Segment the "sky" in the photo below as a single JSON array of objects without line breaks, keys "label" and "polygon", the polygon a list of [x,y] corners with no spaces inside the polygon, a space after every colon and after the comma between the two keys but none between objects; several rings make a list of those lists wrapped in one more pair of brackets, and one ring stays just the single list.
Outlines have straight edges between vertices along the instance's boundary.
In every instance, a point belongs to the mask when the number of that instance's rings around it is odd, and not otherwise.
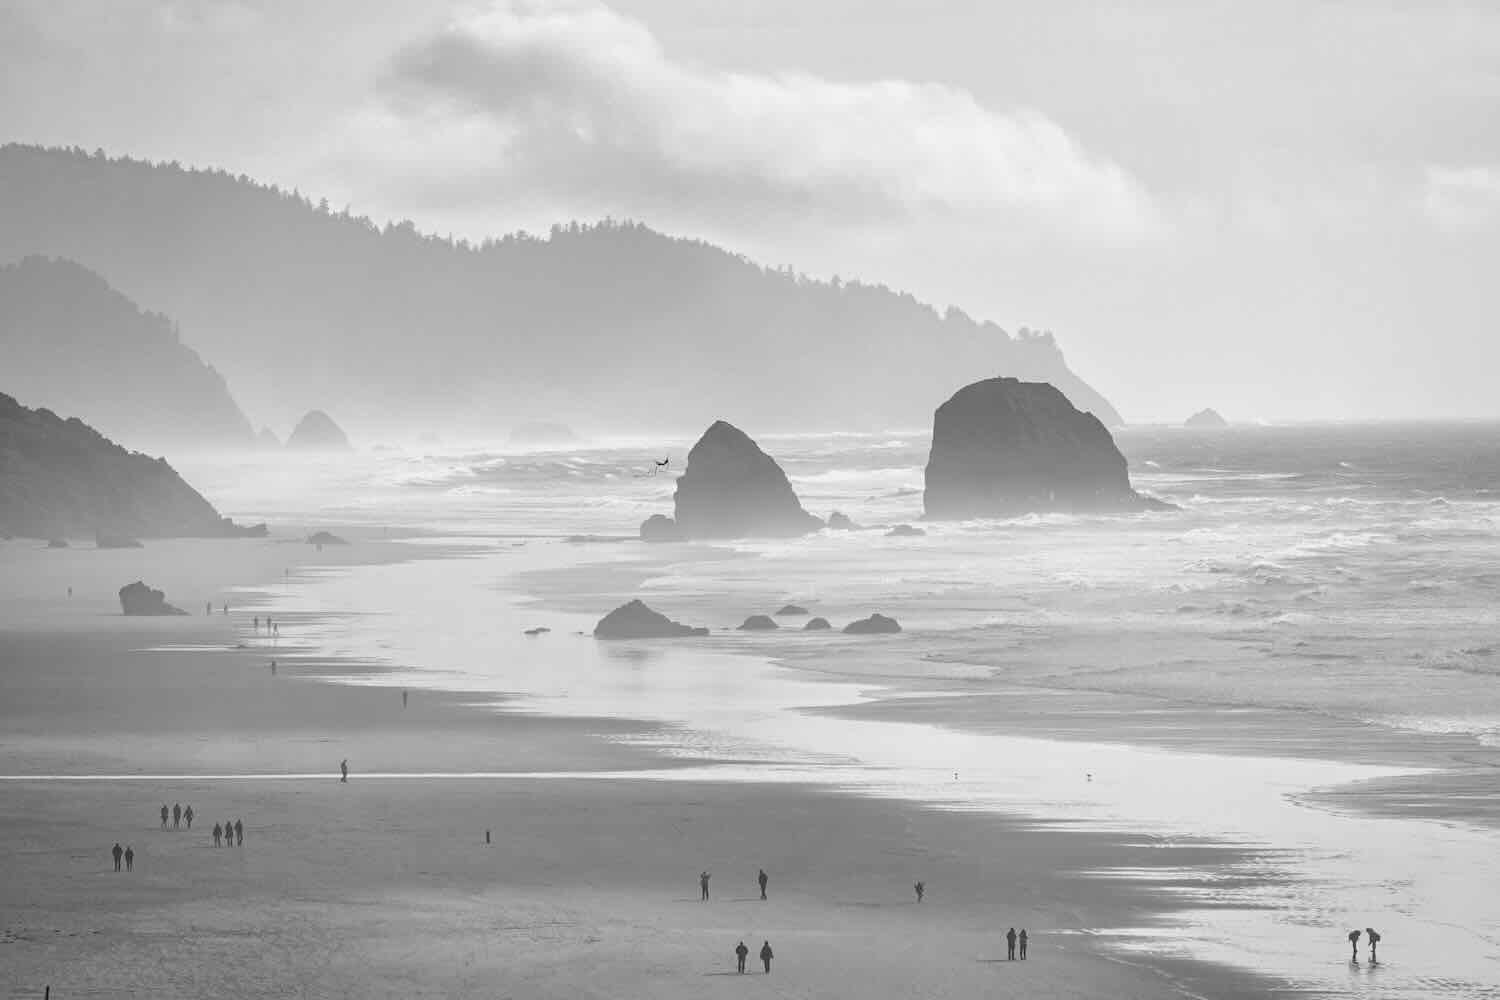
[{"label": "sky", "polygon": [[425,0],[327,0],[314,4],[276,0],[0,0],[0,140],[65,145],[243,172],[378,219],[412,219],[424,230],[475,238],[572,219],[630,218],[811,274],[883,283],[1005,326],[1054,330],[1073,368],[1134,421],[1177,421],[1208,405],[1234,420],[1500,418],[1500,3],[1429,0],[1182,0],[1110,5],[1074,0],[988,4],[942,0]]}]

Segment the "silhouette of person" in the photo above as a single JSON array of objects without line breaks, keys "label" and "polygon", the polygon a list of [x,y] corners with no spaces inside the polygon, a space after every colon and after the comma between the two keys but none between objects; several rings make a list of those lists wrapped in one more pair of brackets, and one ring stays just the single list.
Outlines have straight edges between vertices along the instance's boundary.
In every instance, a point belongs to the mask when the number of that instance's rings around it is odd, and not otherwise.
[{"label": "silhouette of person", "polygon": [[133,871],[134,852],[132,846],[127,846],[124,852],[124,858],[127,871]]},{"label": "silhouette of person", "polygon": [[918,904],[922,902],[925,892],[925,882],[919,881],[913,885]]},{"label": "silhouette of person", "polygon": [[759,954],[764,966],[765,973],[769,974],[771,967],[771,962],[774,955],[768,941],[765,941]]},{"label": "silhouette of person", "polygon": [[180,829],[182,814],[182,808],[180,803],[174,803],[172,814],[174,829]]},{"label": "silhouette of person", "polygon": [[166,828],[167,821],[169,813],[168,805],[163,804],[160,810],[161,826],[162,830]]},{"label": "silhouette of person", "polygon": [[211,602],[206,602],[205,608],[206,608],[205,615],[211,615],[212,611],[212,607]]},{"label": "silhouette of person", "polygon": [[491,843],[491,831],[488,829],[486,829],[485,834],[485,843],[490,846]]},{"label": "silhouette of person", "polygon": [[259,634],[260,628],[260,618],[257,616],[253,618],[253,626],[255,631]]},{"label": "silhouette of person", "polygon": [[1351,962],[1357,963],[1358,959],[1358,943],[1361,933],[1357,928],[1348,933],[1347,938],[1351,945]]},{"label": "silhouette of person", "polygon": [[117,872],[121,871],[121,861],[123,854],[123,849],[117,841],[111,851],[114,863],[114,870]]},{"label": "silhouette of person", "polygon": [[735,952],[737,960],[737,972],[742,975],[745,971],[746,962],[749,950],[742,939],[735,948]]},{"label": "silhouette of person", "polygon": [[243,842],[243,825],[242,820],[238,819],[235,822],[234,826],[236,842],[237,846],[242,846]]},{"label": "silhouette of person", "polygon": [[1017,935],[1015,930],[1012,926],[1006,934],[1007,948],[1007,960],[1014,960],[1016,957]]},{"label": "silhouette of person", "polygon": [[68,595],[70,599],[73,595],[73,587],[69,585],[68,590]]},{"label": "silhouette of person", "polygon": [[222,606],[223,615],[227,615],[228,611],[228,605],[225,601]]},{"label": "silhouette of person", "polygon": [[768,877],[764,869],[759,869],[758,882],[760,890],[760,897],[762,901],[767,899],[766,889],[768,882]]},{"label": "silhouette of person", "polygon": [[341,782],[347,783],[348,773],[348,768],[347,759],[344,759],[341,763],[340,767],[341,771]]},{"label": "silhouette of person", "polygon": [[1019,933],[1018,939],[1019,949],[1019,960],[1026,960],[1027,956],[1028,936],[1027,930],[1023,928]]},{"label": "silhouette of person", "polygon": [[408,698],[408,691],[403,690],[402,694],[402,698],[403,708],[407,708]]},{"label": "silhouette of person", "polygon": [[273,659],[271,662],[271,671],[274,677],[277,673],[277,662]]},{"label": "silhouette of person", "polygon": [[212,835],[215,847],[220,847],[222,838],[222,828],[217,822],[212,830]]},{"label": "silhouette of person", "polygon": [[191,830],[194,814],[192,807],[190,805],[185,808],[183,815],[186,826],[188,830]]},{"label": "silhouette of person", "polygon": [[700,874],[701,901],[707,901],[710,899],[709,888],[709,881],[711,877],[710,873],[705,871]]},{"label": "silhouette of person", "polygon": [[223,826],[226,847],[230,847],[235,846],[235,841],[232,822],[226,821]]},{"label": "silhouette of person", "polygon": [[1370,962],[1372,965],[1378,963],[1377,954],[1377,946],[1382,936],[1372,928],[1365,928],[1366,937],[1368,941],[1371,955]]}]

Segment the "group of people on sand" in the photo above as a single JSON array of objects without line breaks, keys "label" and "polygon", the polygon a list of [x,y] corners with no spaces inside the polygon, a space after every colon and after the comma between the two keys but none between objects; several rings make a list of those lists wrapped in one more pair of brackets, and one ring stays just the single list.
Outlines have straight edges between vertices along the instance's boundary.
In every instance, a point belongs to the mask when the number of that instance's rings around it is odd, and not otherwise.
[{"label": "group of people on sand", "polygon": [[114,871],[118,872],[122,871],[122,858],[124,862],[124,870],[133,871],[134,854],[133,847],[129,846],[123,847],[116,841],[111,851],[114,864]]},{"label": "group of people on sand", "polygon": [[[182,824],[187,822],[187,829],[192,829],[192,807],[183,808],[180,802],[172,802],[171,816],[172,820],[172,829],[181,829]],[[162,829],[166,829],[166,804],[162,801]]]},{"label": "group of people on sand", "polygon": [[[749,953],[749,949],[742,939],[734,949],[737,961],[737,971],[740,975],[746,972],[746,960]],[[765,973],[769,974],[774,953],[768,941],[764,941],[759,954],[764,966]]]},{"label": "group of people on sand", "polygon": [[[1369,945],[1371,965],[1378,964],[1377,949],[1381,936],[1375,929],[1366,927],[1364,933]],[[1357,963],[1359,942],[1361,931],[1355,928],[1348,933],[1347,938],[1351,945],[1351,963]]]},{"label": "group of people on sand", "polygon": [[1011,927],[1006,933],[1007,951],[1007,960],[1017,960],[1019,947],[1019,960],[1026,960],[1029,934],[1024,927],[1018,934],[1015,928]]},{"label": "group of people on sand", "polygon": [[222,824],[216,823],[212,831],[212,835],[215,847],[224,846],[243,846],[244,827],[241,818],[231,822],[226,821]]},{"label": "group of people on sand", "polygon": [[[275,623],[268,615],[264,620],[264,628],[267,635],[279,636],[279,624]],[[260,635],[262,628],[262,619],[257,615],[253,620],[254,631]]]}]

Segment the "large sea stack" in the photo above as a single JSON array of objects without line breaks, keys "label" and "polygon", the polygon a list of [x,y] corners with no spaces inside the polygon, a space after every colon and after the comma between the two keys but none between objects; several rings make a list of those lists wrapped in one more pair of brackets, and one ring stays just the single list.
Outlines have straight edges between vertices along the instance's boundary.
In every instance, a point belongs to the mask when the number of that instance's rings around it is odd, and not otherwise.
[{"label": "large sea stack", "polygon": [[598,622],[594,631],[594,637],[602,639],[634,639],[703,636],[709,634],[708,628],[687,626],[670,619],[650,608],[637,598],[615,609]]},{"label": "large sea stack", "polygon": [[961,389],[936,410],[930,458],[926,468],[925,512],[929,519],[1006,517],[1041,511],[1123,511],[1165,506],[1136,493],[1130,486],[1126,462],[1105,426],[1092,414],[1077,410],[1055,386],[1004,377],[974,383]]},{"label": "large sea stack", "polygon": [[128,616],[182,616],[188,613],[165,601],[164,591],[151,588],[142,581],[137,581],[120,588],[119,595],[123,613]]},{"label": "large sea stack", "polygon": [[1213,408],[1206,408],[1195,413],[1186,420],[1184,426],[1188,428],[1201,429],[1220,429],[1229,427],[1228,421]]},{"label": "large sea stack", "polygon": [[76,418],[64,419],[45,409],[30,409],[0,392],[0,534],[38,538],[97,537],[193,537],[264,536],[265,524],[245,529],[224,518],[163,459],[125,450]]},{"label": "large sea stack", "polygon": [[306,414],[296,426],[286,443],[287,449],[309,451],[349,451],[353,448],[344,432],[327,413],[321,410],[312,410]]},{"label": "large sea stack", "polygon": [[722,419],[711,425],[688,454],[686,470],[678,481],[675,496],[675,527],[683,538],[791,537],[819,530],[823,522],[804,510],[782,469],[749,436]]}]

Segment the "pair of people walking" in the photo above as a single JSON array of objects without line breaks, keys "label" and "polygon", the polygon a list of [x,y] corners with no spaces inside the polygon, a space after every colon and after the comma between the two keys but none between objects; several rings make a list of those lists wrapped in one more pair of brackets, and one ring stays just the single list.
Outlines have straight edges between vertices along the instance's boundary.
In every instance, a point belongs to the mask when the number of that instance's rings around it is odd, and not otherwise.
[{"label": "pair of people walking", "polygon": [[215,847],[224,846],[242,846],[243,842],[244,827],[242,820],[237,820],[232,823],[227,822],[221,825],[216,823],[212,831],[212,835]]},{"label": "pair of people walking", "polygon": [[133,871],[133,863],[135,855],[132,847],[128,846],[123,848],[117,841],[111,851],[114,864],[114,871],[118,872],[122,871],[122,858],[126,871]]},{"label": "pair of people walking", "polygon": [[[1371,964],[1378,964],[1377,949],[1381,936],[1376,930],[1367,927],[1364,932],[1369,944]],[[1351,945],[1351,962],[1358,962],[1358,944],[1361,934],[1360,929],[1350,930],[1347,937]]]},{"label": "pair of people walking", "polygon": [[[735,949],[735,953],[737,961],[737,972],[741,974],[745,973],[746,960],[750,950],[741,939]],[[759,954],[764,966],[765,973],[769,974],[774,954],[768,941],[764,941]]]},{"label": "pair of people walking", "polygon": [[1020,960],[1027,959],[1028,933],[1024,927],[1018,934],[1015,928],[1011,927],[1006,934],[1007,950],[1007,960],[1016,960],[1018,947]]}]

